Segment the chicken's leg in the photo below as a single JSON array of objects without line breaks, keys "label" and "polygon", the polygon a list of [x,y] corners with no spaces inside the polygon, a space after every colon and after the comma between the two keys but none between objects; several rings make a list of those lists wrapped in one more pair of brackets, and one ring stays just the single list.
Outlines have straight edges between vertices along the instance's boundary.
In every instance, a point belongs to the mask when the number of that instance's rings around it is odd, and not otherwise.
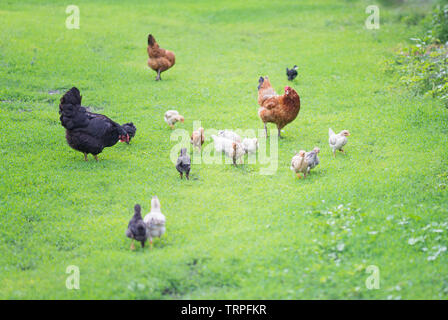
[{"label": "chicken's leg", "polygon": [[183,173],[181,171],[180,176],[181,181],[183,178]]},{"label": "chicken's leg", "polygon": [[297,177],[300,179],[303,177],[299,174],[301,173],[297,173]]},{"label": "chicken's leg", "polygon": [[267,125],[268,124],[264,123],[265,135],[266,139],[268,137],[267,130]]},{"label": "chicken's leg", "polygon": [[95,160],[98,162],[98,158],[97,155],[94,155]]},{"label": "chicken's leg", "polygon": [[152,251],[153,247],[153,242],[151,237],[150,242],[150,248]]},{"label": "chicken's leg", "polygon": [[84,152],[84,160],[87,161],[88,161],[87,155],[88,154]]},{"label": "chicken's leg", "polygon": [[282,137],[281,134],[281,130],[282,129],[278,128],[278,136],[281,140]]},{"label": "chicken's leg", "polygon": [[189,180],[189,173],[186,173],[186,179]]},{"label": "chicken's leg", "polygon": [[131,244],[130,248],[131,250],[135,250],[134,240],[133,238]]},{"label": "chicken's leg", "polygon": [[336,158],[335,151],[333,148],[333,154],[334,158]]},{"label": "chicken's leg", "polygon": [[156,81],[157,81],[161,80],[161,76],[160,75],[161,71],[160,68],[157,72],[157,74]]}]

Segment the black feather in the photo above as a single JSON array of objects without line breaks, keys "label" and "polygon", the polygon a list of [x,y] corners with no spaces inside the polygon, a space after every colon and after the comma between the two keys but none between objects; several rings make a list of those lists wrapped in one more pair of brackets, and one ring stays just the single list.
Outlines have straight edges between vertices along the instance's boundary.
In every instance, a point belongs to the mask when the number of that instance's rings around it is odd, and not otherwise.
[{"label": "black feather", "polygon": [[296,65],[291,69],[286,68],[286,74],[288,78],[289,81],[291,81],[295,79],[297,77],[298,73],[296,69],[297,69],[297,66]]},{"label": "black feather", "polygon": [[264,78],[262,77],[260,77],[259,80],[258,90],[260,90],[261,87],[264,81]]},{"label": "black feather", "polygon": [[131,121],[130,123],[126,123],[122,125],[123,128],[129,136],[130,140],[134,137],[137,129],[133,123]]}]

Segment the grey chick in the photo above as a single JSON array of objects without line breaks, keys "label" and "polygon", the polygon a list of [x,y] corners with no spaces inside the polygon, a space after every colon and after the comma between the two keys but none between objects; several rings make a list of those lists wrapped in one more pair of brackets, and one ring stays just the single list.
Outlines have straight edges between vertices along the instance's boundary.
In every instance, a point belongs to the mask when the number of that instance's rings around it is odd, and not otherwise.
[{"label": "grey chick", "polygon": [[183,173],[186,173],[186,177],[188,181],[189,177],[189,174],[191,166],[191,161],[186,148],[182,148],[179,155],[176,166],[177,171],[180,173],[180,178],[183,179]]},{"label": "grey chick", "polygon": [[309,173],[311,169],[312,169],[317,166],[320,162],[319,161],[318,154],[320,151],[321,150],[317,147],[316,147],[311,151],[306,153],[305,156],[305,160],[308,164],[307,172]]},{"label": "grey chick", "polygon": [[137,203],[134,208],[134,214],[130,221],[129,220],[128,228],[126,232],[126,236],[132,239],[131,250],[135,250],[134,240],[140,241],[143,249],[148,236],[147,227],[141,216],[141,206]]}]

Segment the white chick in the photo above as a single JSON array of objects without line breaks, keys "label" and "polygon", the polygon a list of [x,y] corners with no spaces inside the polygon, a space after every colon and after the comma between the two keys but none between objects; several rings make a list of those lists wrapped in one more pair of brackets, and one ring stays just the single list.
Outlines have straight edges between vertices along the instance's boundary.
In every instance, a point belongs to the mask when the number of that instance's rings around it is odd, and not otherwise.
[{"label": "white chick", "polygon": [[236,133],[232,131],[228,130],[221,130],[220,132],[219,130],[218,136],[228,139],[235,142],[241,142],[241,137]]},{"label": "white chick", "polygon": [[153,242],[152,238],[156,237],[160,238],[164,234],[166,230],[165,226],[166,220],[165,216],[161,212],[161,207],[160,202],[157,196],[153,196],[151,203],[151,210],[144,218],[144,222],[146,225],[148,233],[148,236],[150,243],[152,249]]},{"label": "white chick", "polygon": [[299,152],[294,155],[291,161],[291,165],[290,169],[296,173],[298,178],[301,178],[300,172],[302,172],[305,179],[308,169],[308,163],[306,162],[305,157],[306,151],[304,150],[300,150]]},{"label": "white chick", "polygon": [[164,118],[165,122],[169,125],[171,129],[174,129],[174,124],[179,121],[183,123],[184,121],[184,117],[181,115],[180,115],[178,111],[174,110],[169,110],[165,112]]},{"label": "white chick", "polygon": [[339,134],[335,134],[331,128],[329,128],[329,145],[333,152],[334,158],[335,156],[335,150],[339,150],[344,153],[344,150],[342,149],[346,144],[348,142],[348,138],[347,138],[350,134],[348,130],[342,130]]},{"label": "white chick", "polygon": [[243,147],[246,153],[251,154],[255,154],[257,149],[258,149],[258,142],[257,138],[244,138],[242,142]]}]

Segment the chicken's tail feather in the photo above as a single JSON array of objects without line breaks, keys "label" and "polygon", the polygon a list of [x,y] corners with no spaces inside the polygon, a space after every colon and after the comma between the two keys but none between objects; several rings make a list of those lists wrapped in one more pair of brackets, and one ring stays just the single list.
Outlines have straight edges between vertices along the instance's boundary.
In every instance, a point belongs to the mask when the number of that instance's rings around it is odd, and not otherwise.
[{"label": "chicken's tail feather", "polygon": [[135,214],[141,214],[141,206],[138,204],[137,203],[134,207],[134,210]]},{"label": "chicken's tail feather", "polygon": [[82,127],[86,125],[87,120],[85,114],[85,109],[81,105],[82,97],[79,90],[75,87],[73,87],[65,93],[61,98],[59,108],[60,120],[63,127],[69,130],[78,127]]},{"label": "chicken's tail feather", "polygon": [[329,129],[329,136],[335,135],[334,131],[330,128]]},{"label": "chicken's tail feather", "polygon": [[148,44],[149,46],[153,46],[156,42],[156,41],[153,35],[151,34],[149,34],[148,37]]},{"label": "chicken's tail feather", "polygon": [[76,87],[72,87],[69,91],[66,92],[60,100],[60,110],[62,106],[66,104],[76,105],[80,105],[81,103],[82,98],[80,94],[80,92]]},{"label": "chicken's tail feather", "polygon": [[156,210],[160,209],[160,202],[157,196],[153,196],[152,200],[151,201],[151,209],[156,209]]}]

